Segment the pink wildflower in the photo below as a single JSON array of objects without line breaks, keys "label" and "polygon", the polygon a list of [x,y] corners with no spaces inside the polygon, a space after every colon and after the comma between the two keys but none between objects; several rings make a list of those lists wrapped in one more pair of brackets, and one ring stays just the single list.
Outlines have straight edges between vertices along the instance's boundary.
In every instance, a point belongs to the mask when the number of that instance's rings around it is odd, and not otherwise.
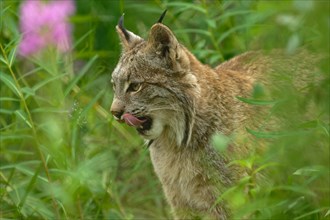
[{"label": "pink wildflower", "polygon": [[20,21],[20,27],[22,34],[22,40],[19,46],[19,53],[24,56],[34,54],[49,46],[52,46],[56,48],[61,52],[67,52],[71,47],[71,26],[68,22],[68,17],[74,13],[75,7],[73,0],[57,0],[47,2],[40,0],[26,0],[21,4]]}]

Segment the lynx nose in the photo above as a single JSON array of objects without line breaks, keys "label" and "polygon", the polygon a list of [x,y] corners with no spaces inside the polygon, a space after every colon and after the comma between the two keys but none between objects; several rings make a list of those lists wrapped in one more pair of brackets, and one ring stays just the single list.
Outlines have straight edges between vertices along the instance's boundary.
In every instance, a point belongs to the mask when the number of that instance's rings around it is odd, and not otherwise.
[{"label": "lynx nose", "polygon": [[122,115],[123,115],[125,107],[123,102],[120,100],[116,98],[115,97],[111,106],[111,109],[110,110],[113,115],[114,116],[116,120],[120,120]]}]

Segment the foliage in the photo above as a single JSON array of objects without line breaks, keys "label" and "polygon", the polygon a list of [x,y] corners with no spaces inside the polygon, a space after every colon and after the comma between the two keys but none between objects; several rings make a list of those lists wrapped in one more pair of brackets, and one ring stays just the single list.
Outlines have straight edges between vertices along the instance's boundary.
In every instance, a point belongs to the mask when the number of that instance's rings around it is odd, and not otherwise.
[{"label": "foliage", "polygon": [[[299,91],[291,91],[288,85],[283,86],[282,96],[291,96],[285,103],[258,99],[239,99],[250,104],[272,105],[272,112],[287,115],[288,126],[272,133],[261,128],[257,130],[247,129],[250,134],[249,142],[257,148],[263,145],[264,151],[251,152],[249,158],[234,162],[249,169],[248,175],[218,198],[229,200],[237,220],[247,215],[249,219],[330,219],[329,158],[329,7],[328,1],[214,1],[150,1],[141,3],[137,1],[94,1],[80,0],[76,2],[77,12],[70,20],[74,27],[74,49],[72,54],[61,55],[50,49],[41,57],[22,57],[16,54],[21,37],[18,26],[20,1],[0,1],[1,14],[0,99],[0,143],[1,149],[0,164],[0,218],[7,219],[104,219],[170,218],[170,212],[161,192],[161,187],[152,169],[147,150],[142,141],[132,129],[114,122],[108,111],[112,100],[110,76],[120,54],[120,47],[114,27],[124,11],[126,28],[146,38],[148,30],[165,8],[169,9],[164,23],[173,29],[180,41],[202,61],[213,66],[247,50],[283,48],[287,53],[294,53],[300,46],[325,57],[319,64],[317,73],[320,79],[320,86],[308,86],[306,95],[302,96]],[[222,151],[230,141],[229,137],[219,136],[214,141]],[[266,179],[258,180],[261,172]]]}]

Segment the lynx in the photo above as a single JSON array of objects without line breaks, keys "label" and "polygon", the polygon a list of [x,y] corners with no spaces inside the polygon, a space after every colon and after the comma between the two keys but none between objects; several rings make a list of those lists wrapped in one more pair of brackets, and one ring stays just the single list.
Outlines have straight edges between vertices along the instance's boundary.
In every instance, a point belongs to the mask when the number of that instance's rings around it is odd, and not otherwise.
[{"label": "lynx", "polygon": [[[162,185],[164,193],[176,219],[208,218],[213,219],[228,219],[231,215],[231,211],[226,201],[216,202],[222,193],[244,175],[244,171],[228,165],[231,161],[227,154],[218,153],[214,148],[211,140],[214,134],[220,133],[226,135],[241,131],[250,120],[250,115],[256,110],[235,97],[249,97],[257,80],[263,81],[262,75],[269,66],[267,58],[260,58],[257,52],[250,52],[237,56],[213,69],[199,62],[193,54],[179,42],[171,30],[162,23],[166,10],[157,23],[152,26],[147,41],[125,29],[122,15],[116,28],[122,45],[122,54],[118,63],[112,74],[112,79],[114,95],[111,111],[116,120],[136,128],[137,132],[147,141],[154,169]],[[232,155],[244,155],[246,150],[243,146],[229,145],[227,150]]]}]

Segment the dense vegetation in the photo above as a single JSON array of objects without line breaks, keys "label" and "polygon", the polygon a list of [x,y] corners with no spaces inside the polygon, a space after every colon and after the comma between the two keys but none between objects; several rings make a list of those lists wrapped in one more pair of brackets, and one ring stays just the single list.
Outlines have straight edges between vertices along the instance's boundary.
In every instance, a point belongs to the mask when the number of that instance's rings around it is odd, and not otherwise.
[{"label": "dense vegetation", "polygon": [[[164,199],[159,182],[153,171],[146,147],[133,129],[115,122],[109,112],[113,96],[110,81],[111,73],[120,55],[120,45],[114,28],[121,14],[125,11],[125,24],[128,29],[146,38],[149,29],[165,8],[169,9],[164,22],[174,31],[181,42],[203,62],[213,66],[247,50],[282,48],[287,54],[294,54],[297,49],[302,47],[314,54],[319,54],[323,57],[317,65],[316,75],[320,83],[308,85],[303,92],[293,90],[287,82],[283,84],[280,97],[288,97],[285,102],[262,100],[262,88],[256,89],[256,98],[242,101],[257,105],[271,105],[271,111],[286,116],[287,126],[275,131],[256,130],[246,129],[250,134],[250,144],[257,148],[262,145],[264,150],[252,152],[249,158],[234,162],[247,168],[249,175],[240,181],[238,185],[226,191],[218,200],[228,199],[233,208],[236,219],[247,216],[251,219],[330,219],[329,142],[329,28],[329,1],[246,1],[242,0],[210,1],[159,1],[116,1],[80,0],[75,2],[75,12],[70,18],[70,23],[74,26],[72,52],[61,53],[50,46],[37,55],[19,55],[22,36],[19,27],[23,1],[6,0],[0,2],[1,19],[0,30],[0,106],[0,162],[0,219],[153,219],[170,218],[170,210]],[[220,152],[230,140],[226,137],[217,136],[214,141]],[[267,178],[258,182],[255,177],[261,170]]]}]

